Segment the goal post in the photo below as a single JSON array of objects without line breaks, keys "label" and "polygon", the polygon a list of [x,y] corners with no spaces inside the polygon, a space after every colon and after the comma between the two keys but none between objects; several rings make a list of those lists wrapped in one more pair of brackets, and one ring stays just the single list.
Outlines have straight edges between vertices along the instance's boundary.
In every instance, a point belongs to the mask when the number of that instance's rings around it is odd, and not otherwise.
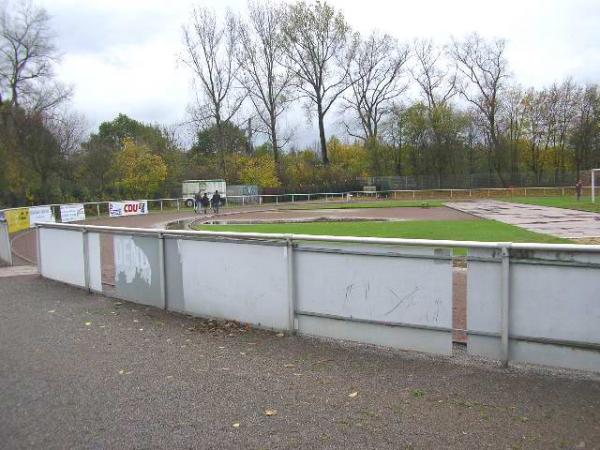
[{"label": "goal post", "polygon": [[600,174],[600,168],[596,168],[591,170],[591,197],[592,203],[595,203],[595,195],[596,181],[595,183],[596,174]]}]

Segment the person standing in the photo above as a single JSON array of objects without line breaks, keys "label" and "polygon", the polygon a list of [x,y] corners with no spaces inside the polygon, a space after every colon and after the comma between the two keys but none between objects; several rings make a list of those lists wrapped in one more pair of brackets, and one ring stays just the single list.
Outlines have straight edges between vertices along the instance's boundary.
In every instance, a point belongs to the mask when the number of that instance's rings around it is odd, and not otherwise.
[{"label": "person standing", "polygon": [[200,201],[200,202],[203,212],[204,215],[206,215],[209,207],[210,205],[210,201],[208,197],[206,191],[201,198]]},{"label": "person standing", "polygon": [[581,198],[583,184],[580,178],[576,183],[575,186],[576,194],[578,202]]},{"label": "person standing", "polygon": [[194,212],[197,213],[199,212],[200,208],[201,200],[201,196],[200,192],[197,192],[194,197]]},{"label": "person standing", "polygon": [[212,197],[211,201],[214,214],[218,214],[219,213],[219,209],[221,202],[221,198],[219,193],[217,189]]}]

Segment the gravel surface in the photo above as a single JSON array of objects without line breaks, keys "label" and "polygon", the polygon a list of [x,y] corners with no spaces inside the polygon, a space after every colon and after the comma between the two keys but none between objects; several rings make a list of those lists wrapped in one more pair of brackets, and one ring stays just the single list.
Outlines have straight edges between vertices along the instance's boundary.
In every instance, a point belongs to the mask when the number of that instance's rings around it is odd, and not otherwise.
[{"label": "gravel surface", "polygon": [[[283,337],[267,331],[248,330],[235,324],[217,324],[110,299],[33,276],[0,278],[0,441],[4,449],[121,448],[366,448],[498,448],[503,449],[600,448],[600,379],[594,376],[556,374],[513,368],[505,370],[488,363],[472,363],[363,346],[335,343],[302,337]],[[266,410],[277,410],[274,416],[265,415]]]}]

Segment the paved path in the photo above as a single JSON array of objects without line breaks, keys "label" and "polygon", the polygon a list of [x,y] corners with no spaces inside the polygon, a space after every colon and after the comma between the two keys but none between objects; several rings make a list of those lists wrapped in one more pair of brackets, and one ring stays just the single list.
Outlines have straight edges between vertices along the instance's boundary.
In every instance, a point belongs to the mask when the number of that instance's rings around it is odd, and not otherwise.
[{"label": "paved path", "polygon": [[[119,302],[33,276],[0,279],[0,448],[6,449],[240,448],[249,449],[326,448],[394,449],[539,448],[600,448],[600,382],[598,377],[534,372],[514,368],[506,370],[487,364],[458,361],[363,346],[330,343],[301,337],[278,337],[274,333],[241,329],[233,324],[219,325],[125,302]],[[267,418],[264,411],[275,408],[277,414]]]},{"label": "paved path", "polygon": [[486,219],[491,219],[518,226],[534,232],[548,234],[564,238],[571,238],[575,239],[600,237],[600,214],[595,213],[568,209],[490,200],[479,200],[468,202],[455,202],[445,203],[450,207]]}]

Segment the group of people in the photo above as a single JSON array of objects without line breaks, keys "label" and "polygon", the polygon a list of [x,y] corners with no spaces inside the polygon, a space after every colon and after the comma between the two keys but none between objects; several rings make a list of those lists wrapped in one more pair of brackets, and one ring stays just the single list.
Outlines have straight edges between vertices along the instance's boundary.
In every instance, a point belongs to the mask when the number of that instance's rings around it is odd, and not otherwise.
[{"label": "group of people", "polygon": [[197,214],[202,210],[204,214],[207,214],[209,207],[212,207],[213,213],[218,215],[221,202],[221,197],[217,189],[209,200],[206,191],[202,196],[199,191],[195,196],[195,204],[194,209]]}]

